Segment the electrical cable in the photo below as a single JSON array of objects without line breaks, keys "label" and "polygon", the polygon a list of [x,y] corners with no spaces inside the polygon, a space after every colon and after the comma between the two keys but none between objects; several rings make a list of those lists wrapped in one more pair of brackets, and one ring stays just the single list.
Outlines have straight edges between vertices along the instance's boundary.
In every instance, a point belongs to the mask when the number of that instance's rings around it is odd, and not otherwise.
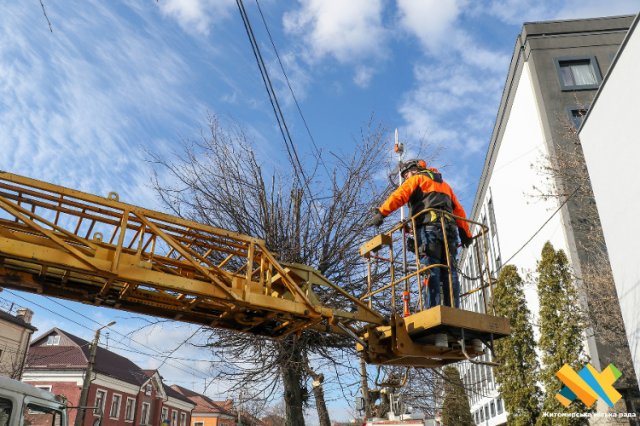
[{"label": "electrical cable", "polygon": [[[160,362],[160,359],[156,356],[165,357],[164,353],[159,351],[136,340],[114,329],[111,330],[115,333],[126,339],[129,339],[142,347],[150,350],[156,352],[157,355],[147,355]],[[48,300],[92,322],[98,325],[103,325],[95,320],[79,312],[77,312],[68,307],[54,299],[48,296],[45,296]],[[182,363],[177,363],[182,366],[200,374],[203,373],[202,372],[189,366]],[[192,336],[191,336],[182,343],[181,345],[188,341]],[[178,368],[177,366],[169,364],[174,368]],[[198,331],[202,328],[200,327]]]},{"label": "electrical cable", "polygon": [[[74,320],[69,318],[38,303],[25,298],[14,292],[5,288],[4,291],[5,291],[31,304],[47,311],[92,332],[94,332],[94,330],[87,326]],[[179,367],[169,364],[174,368],[187,374],[200,378],[207,378],[202,376],[199,376],[193,372],[201,374],[203,373],[192,368],[192,372]],[[165,356],[160,352],[133,339],[130,340],[157,353],[161,356]],[[100,325],[100,323],[77,312],[75,313]],[[127,336],[114,330],[112,331],[126,338]],[[163,361],[156,356],[150,356],[157,361]],[[65,306],[56,301],[54,302],[60,305]]]},{"label": "electrical cable", "polygon": [[[258,45],[245,8],[242,0],[235,0],[239,9],[243,24],[251,45],[254,56],[257,62],[260,73],[277,121],[282,135],[289,158],[295,170],[296,174],[298,173],[305,178],[298,155],[292,140],[276,95],[263,58]],[[296,179],[300,180],[299,175]]]},{"label": "electrical cable", "polygon": [[503,265],[507,264],[529,244],[548,223],[564,206],[570,199],[574,197],[577,192],[580,188],[578,185],[574,190],[551,215],[538,229],[518,250],[501,265],[497,272],[501,270]]},{"label": "electrical cable", "polygon": [[243,0],[236,0],[236,1],[243,23],[246,32],[264,84],[282,136],[285,144],[289,160],[294,169],[294,174],[296,179],[301,186],[307,189],[310,199],[308,202],[312,207],[321,222],[321,216],[315,201],[314,196],[309,185],[309,178],[307,178],[298,155],[296,148],[290,133],[283,113],[265,63],[244,5]]},{"label": "electrical cable", "polygon": [[[580,186],[578,186],[566,198],[561,204],[545,221],[521,247],[503,263],[500,266],[496,271],[496,273],[499,273],[504,265],[506,265],[528,245],[542,230],[551,220],[566,204],[571,198],[573,198],[580,188]],[[465,293],[460,296],[461,298],[468,296],[473,293],[483,288],[490,287],[487,283],[486,285]],[[469,280],[476,280],[480,279],[480,276],[473,278],[474,277],[469,277],[465,274],[462,275]],[[456,268],[460,274],[462,272],[456,267]]]},{"label": "electrical cable", "polygon": [[321,151],[318,147],[309,127],[293,89],[290,82],[289,78],[279,54],[262,10],[258,0],[255,0],[262,21],[270,41],[280,67],[299,114],[303,122],[304,126],[321,163],[327,175],[330,175],[327,167],[321,155]]}]

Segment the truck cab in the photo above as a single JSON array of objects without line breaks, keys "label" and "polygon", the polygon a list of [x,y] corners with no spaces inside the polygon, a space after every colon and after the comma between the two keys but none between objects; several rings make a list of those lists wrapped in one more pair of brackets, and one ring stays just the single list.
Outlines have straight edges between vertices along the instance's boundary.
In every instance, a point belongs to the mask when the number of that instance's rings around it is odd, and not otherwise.
[{"label": "truck cab", "polygon": [[68,426],[66,404],[53,394],[45,390],[5,377],[0,377],[0,426]]}]

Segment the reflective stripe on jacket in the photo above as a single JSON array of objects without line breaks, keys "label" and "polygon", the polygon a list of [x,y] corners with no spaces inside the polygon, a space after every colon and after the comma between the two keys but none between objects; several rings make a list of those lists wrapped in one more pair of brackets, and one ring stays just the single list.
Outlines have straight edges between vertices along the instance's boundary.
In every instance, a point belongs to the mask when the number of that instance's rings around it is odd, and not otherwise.
[{"label": "reflective stripe on jacket", "polygon": [[[412,216],[425,209],[430,208],[442,210],[466,219],[466,214],[450,186],[443,181],[439,173],[434,173],[428,170],[424,170],[410,177],[392,193],[378,210],[386,217],[391,213],[407,203],[409,204],[410,214]],[[467,222],[456,220],[456,225],[464,230],[470,239],[471,235]],[[424,219],[421,223],[427,223],[431,221],[429,215],[423,215]]]}]

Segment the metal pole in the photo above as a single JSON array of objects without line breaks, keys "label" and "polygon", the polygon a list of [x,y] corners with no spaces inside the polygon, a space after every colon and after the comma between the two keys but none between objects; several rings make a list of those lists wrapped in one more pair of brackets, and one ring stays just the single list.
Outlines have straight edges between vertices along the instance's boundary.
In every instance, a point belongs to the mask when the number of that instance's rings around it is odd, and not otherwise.
[{"label": "metal pole", "polygon": [[371,404],[369,396],[368,377],[366,368],[366,364],[363,353],[361,353],[359,358],[360,358],[361,386],[362,394],[364,401],[364,409],[365,419],[369,419],[371,416]]},{"label": "metal pole", "polygon": [[[405,300],[405,297],[409,297],[409,281],[407,277],[407,249],[404,226],[405,216],[405,210],[404,206],[400,206],[400,219],[403,226],[400,233],[402,240],[402,255],[403,253],[402,264],[404,281],[403,302],[403,313],[406,317],[408,313],[408,300]],[[399,141],[398,129],[396,127],[395,131],[394,152],[399,155],[398,170],[398,182],[400,186],[403,182],[401,173],[401,169],[404,152],[404,147]],[[394,296],[395,298],[395,291]]]},{"label": "metal pole", "polygon": [[104,328],[114,325],[116,321],[113,321],[108,324],[97,329],[93,340],[91,344],[90,352],[87,369],[84,377],[82,390],[78,406],[78,411],[75,422],[75,426],[82,426],[85,417],[88,395],[89,388],[92,380],[92,376],[95,363],[96,354],[101,330]]},{"label": "metal pole", "polygon": [[238,407],[238,411],[237,426],[241,426],[243,425],[242,420],[242,414],[241,416],[242,410],[243,390],[240,390],[239,395]]}]

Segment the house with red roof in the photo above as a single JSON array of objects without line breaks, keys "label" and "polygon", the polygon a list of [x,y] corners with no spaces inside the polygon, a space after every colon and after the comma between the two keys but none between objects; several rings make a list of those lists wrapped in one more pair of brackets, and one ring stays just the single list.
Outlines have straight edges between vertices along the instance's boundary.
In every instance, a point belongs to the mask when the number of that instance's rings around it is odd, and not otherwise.
[{"label": "house with red roof", "polygon": [[188,398],[196,405],[192,413],[192,424],[189,426],[236,426],[236,415],[233,408],[233,401],[229,400],[223,401],[214,401],[208,397],[177,385],[172,385],[171,388],[175,391]]},{"label": "house with red roof", "polygon": [[[97,347],[93,376],[89,389],[87,405],[97,408],[85,413],[83,426],[96,425],[102,415],[102,426],[160,425],[167,418],[171,426],[191,426],[191,412],[197,405],[188,398],[165,384],[157,370],[143,370],[130,360],[102,347]],[[31,343],[23,376],[23,381],[67,398],[69,406],[75,407],[79,405],[80,396],[90,354],[90,342],[54,327]],[[77,409],[69,409],[69,424],[74,424],[77,413]]]}]

